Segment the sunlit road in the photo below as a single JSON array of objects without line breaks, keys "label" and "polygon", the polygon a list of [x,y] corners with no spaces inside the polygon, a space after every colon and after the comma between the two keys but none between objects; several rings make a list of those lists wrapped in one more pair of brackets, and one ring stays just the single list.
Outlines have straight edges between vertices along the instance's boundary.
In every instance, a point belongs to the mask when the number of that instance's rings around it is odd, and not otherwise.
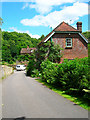
[{"label": "sunlit road", "polygon": [[78,106],[73,104],[73,103],[54,92],[49,89],[40,83],[38,82],[33,78],[32,78],[25,76],[25,72],[23,71],[15,71],[14,74],[13,74],[3,81],[2,86],[3,96],[2,100],[3,104],[2,108],[3,106],[2,112],[3,118],[15,118],[19,117],[24,116],[27,118],[88,118],[88,111]]}]

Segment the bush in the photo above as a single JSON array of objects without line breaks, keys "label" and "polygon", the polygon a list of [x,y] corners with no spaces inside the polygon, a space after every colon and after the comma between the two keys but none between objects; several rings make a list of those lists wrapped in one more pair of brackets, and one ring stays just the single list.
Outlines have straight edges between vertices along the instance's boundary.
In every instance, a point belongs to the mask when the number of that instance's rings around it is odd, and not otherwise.
[{"label": "bush", "polygon": [[78,59],[67,61],[69,60],[64,60],[64,62],[62,64],[54,63],[48,60],[48,59],[44,61],[40,64],[40,71],[38,71],[37,66],[37,64],[34,59],[30,59],[30,61],[27,67],[27,75],[29,75],[33,77],[41,77],[42,81],[47,82],[45,83],[54,84],[57,88],[57,86],[61,88],[67,92],[67,93],[72,94],[80,94],[82,96],[86,96],[88,95],[84,95],[87,93],[84,94],[83,89],[90,89],[89,86],[90,83],[89,80],[88,61],[88,58],[81,58],[83,59]]},{"label": "bush", "polygon": [[89,80],[88,65],[88,59],[86,58],[82,58],[84,59],[76,59],[71,61],[65,60],[64,63],[58,65],[58,79],[60,83],[61,85],[62,83],[63,88],[65,88],[67,90],[71,88],[78,89],[80,90],[78,91],[82,91],[82,89],[89,89],[88,83],[89,84],[88,80]]},{"label": "bush", "polygon": [[88,64],[88,60],[87,58],[83,58],[81,59],[77,59],[69,61],[67,60],[63,60],[65,61],[61,64],[53,63],[48,60],[47,60],[43,62],[42,61],[41,68],[41,77],[42,81],[44,81],[50,84],[55,84],[53,85],[58,86],[67,92],[67,93],[72,94],[72,93],[75,94],[79,94],[84,95],[82,90],[85,89],[90,89],[89,86],[89,79]]},{"label": "bush", "polygon": [[31,77],[41,77],[40,71],[37,70],[39,69],[34,69],[32,72]]},{"label": "bush", "polygon": [[18,57],[18,61],[26,61],[24,60],[29,61],[30,57],[30,55],[28,54],[24,55],[19,55]]},{"label": "bush", "polygon": [[44,81],[51,84],[57,84],[58,83],[57,78],[57,66],[58,64],[57,63],[53,63],[48,60],[47,60],[43,62],[42,61],[41,67],[41,71],[42,81]]},{"label": "bush", "polygon": [[29,64],[28,62],[27,69],[27,76],[31,76],[32,72],[36,67],[35,57],[33,53],[30,57]]}]

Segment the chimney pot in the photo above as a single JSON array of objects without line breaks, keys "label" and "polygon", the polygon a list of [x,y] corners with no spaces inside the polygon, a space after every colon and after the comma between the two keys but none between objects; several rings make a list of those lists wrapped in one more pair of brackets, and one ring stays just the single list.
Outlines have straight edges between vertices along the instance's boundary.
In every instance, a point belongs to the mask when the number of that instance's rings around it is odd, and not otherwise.
[{"label": "chimney pot", "polygon": [[81,32],[79,33],[82,33],[82,22],[77,22],[77,30]]}]

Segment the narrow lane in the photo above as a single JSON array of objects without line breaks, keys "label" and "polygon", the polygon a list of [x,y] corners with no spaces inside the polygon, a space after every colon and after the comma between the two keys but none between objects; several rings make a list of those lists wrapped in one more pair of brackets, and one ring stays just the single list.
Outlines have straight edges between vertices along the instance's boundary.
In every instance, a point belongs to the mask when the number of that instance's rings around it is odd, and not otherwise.
[{"label": "narrow lane", "polygon": [[15,73],[10,76],[6,79],[4,80],[2,86],[3,96],[2,100],[3,104],[2,114],[3,118],[15,118],[19,117],[24,116],[27,118],[88,118],[88,112],[89,111],[85,110],[77,105],[73,105],[73,103],[54,92],[49,89],[41,84],[42,83],[38,83],[34,78],[26,77],[24,71],[15,71]]}]

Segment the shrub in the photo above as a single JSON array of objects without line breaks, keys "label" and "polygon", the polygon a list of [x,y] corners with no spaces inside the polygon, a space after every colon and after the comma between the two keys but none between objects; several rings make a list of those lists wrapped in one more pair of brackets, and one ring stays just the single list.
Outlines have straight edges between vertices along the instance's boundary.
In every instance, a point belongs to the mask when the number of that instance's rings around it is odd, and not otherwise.
[{"label": "shrub", "polygon": [[50,84],[54,84],[57,88],[57,86],[61,88],[67,92],[67,93],[72,94],[72,93],[75,94],[79,94],[85,96],[87,96],[86,93],[83,92],[83,89],[90,89],[89,86],[90,82],[89,81],[89,77],[88,58],[83,58],[81,59],[77,59],[68,61],[67,59],[65,60],[64,61],[62,64],[54,63],[48,60],[48,59],[44,61],[40,64],[40,72],[37,68],[37,64],[34,59],[30,59],[30,61],[27,67],[27,75],[29,75],[33,77],[41,77],[42,81],[46,82]]},{"label": "shrub", "polygon": [[27,76],[31,76],[32,72],[36,67],[35,57],[33,53],[30,57],[29,64],[28,62],[27,69]]},{"label": "shrub", "polygon": [[42,61],[41,67],[41,71],[42,81],[44,81],[51,84],[57,84],[58,80],[57,82],[57,63],[53,63],[48,60],[47,60],[43,62]]},{"label": "shrub", "polygon": [[34,69],[32,72],[31,77],[40,77],[41,76],[40,71],[37,70],[39,69]]},{"label": "shrub", "polygon": [[57,85],[61,86],[64,90],[71,92],[70,91],[75,93],[78,92],[82,92],[83,89],[89,89],[89,79],[88,64],[88,60],[87,58],[83,58],[81,59],[77,59],[69,61],[67,60],[63,60],[65,61],[61,64],[53,63],[48,60],[47,60],[43,62],[42,61],[41,67],[41,71],[42,81],[44,81],[50,84],[55,84],[57,87]]},{"label": "shrub", "polygon": [[88,70],[88,59],[86,58],[82,58],[84,59],[76,59],[71,61],[65,60],[64,63],[58,65],[58,79],[61,84],[62,84],[63,88],[65,88],[67,90],[71,88],[78,89],[80,90],[78,91],[82,91],[82,89],[87,88],[85,89],[89,89],[88,84],[89,77]]}]

